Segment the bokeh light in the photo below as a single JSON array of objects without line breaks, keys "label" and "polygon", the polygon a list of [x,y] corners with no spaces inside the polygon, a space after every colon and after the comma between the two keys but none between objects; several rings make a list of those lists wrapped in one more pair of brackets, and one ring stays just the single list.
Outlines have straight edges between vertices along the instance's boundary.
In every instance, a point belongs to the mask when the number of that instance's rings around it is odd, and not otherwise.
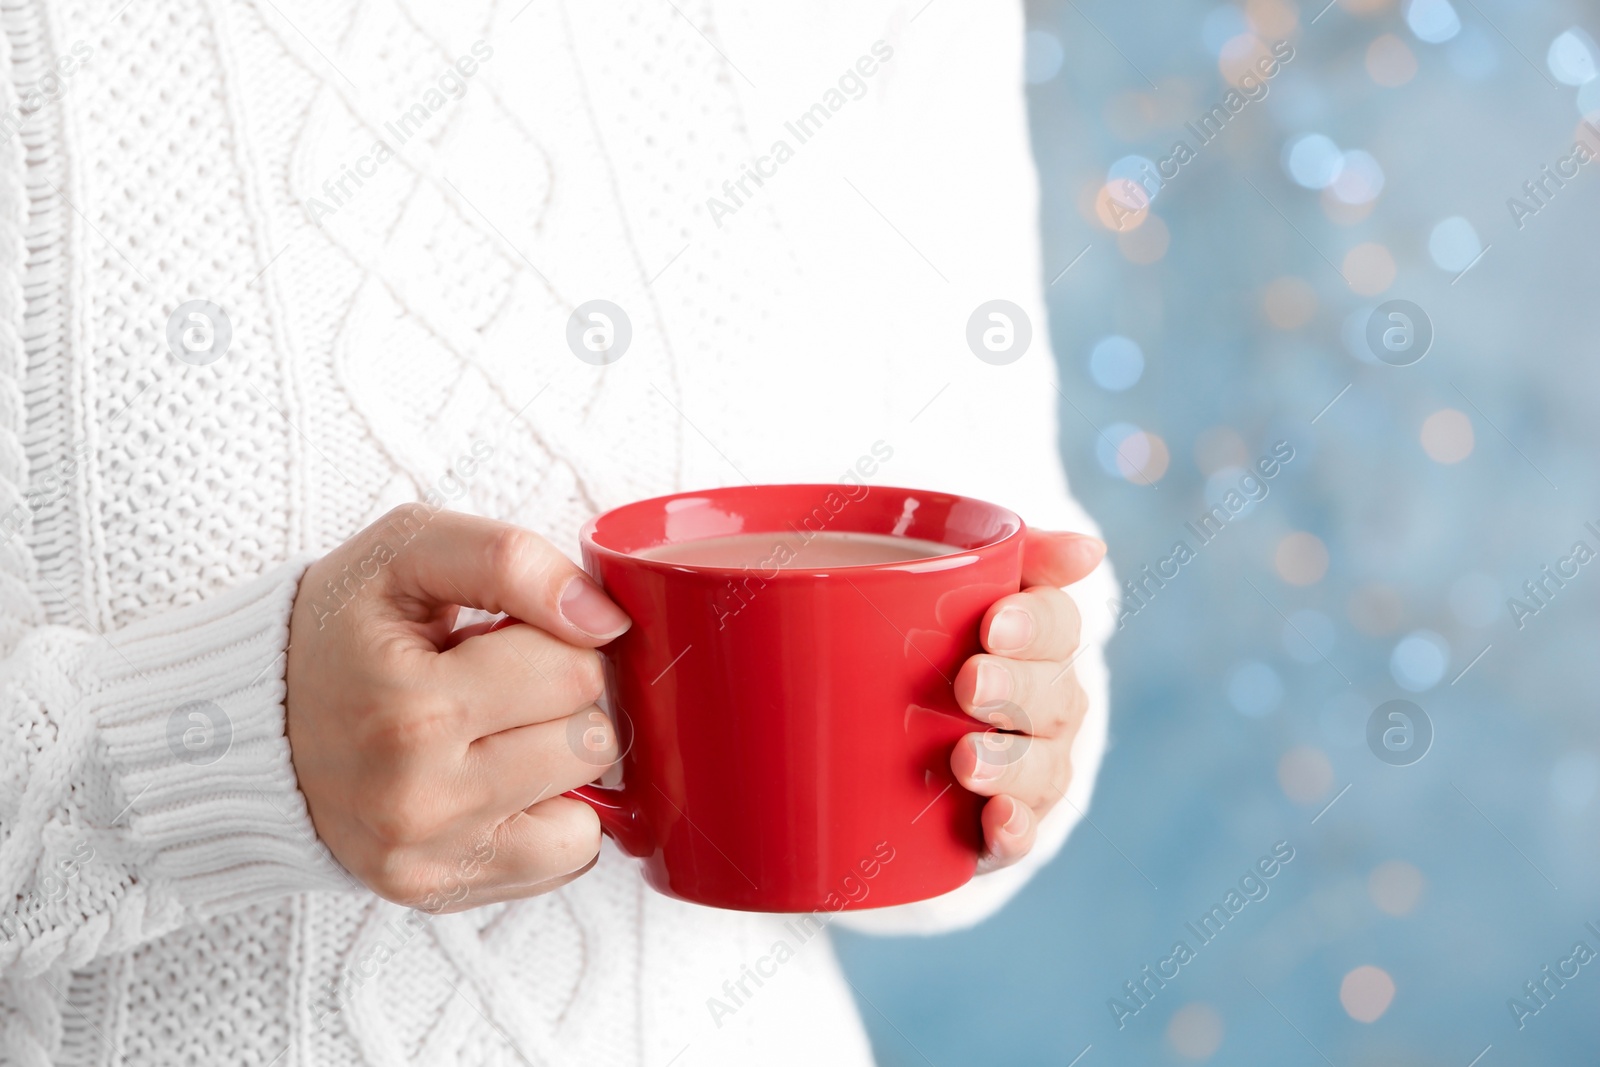
[{"label": "bokeh light", "polygon": [[1041,84],[1055,78],[1063,65],[1064,53],[1060,40],[1052,33],[1035,29],[1027,32],[1025,46],[1025,79],[1028,84]]},{"label": "bokeh light", "polygon": [[1468,458],[1474,450],[1475,440],[1473,425],[1470,418],[1464,413],[1456,409],[1444,408],[1429,415],[1421,427],[1420,440],[1427,455],[1436,462],[1443,464],[1454,464]]},{"label": "bokeh light", "polygon": [[1313,133],[1296,138],[1286,145],[1283,158],[1285,172],[1298,184],[1306,188],[1320,190],[1331,184],[1337,176],[1343,164],[1343,153],[1332,139],[1320,133]]},{"label": "bokeh light", "polygon": [[1241,468],[1251,461],[1244,441],[1237,431],[1228,426],[1214,426],[1202,432],[1196,439],[1194,453],[1197,470],[1208,477],[1228,468]]},{"label": "bokeh light", "polygon": [[1232,502],[1239,507],[1234,516],[1238,518],[1250,515],[1260,506],[1260,499],[1240,493],[1240,483],[1247,473],[1246,467],[1225,467],[1218,470],[1206,480],[1203,496],[1207,502],[1221,502],[1231,494],[1236,498]]},{"label": "bokeh light", "polygon": [[1154,485],[1164,476],[1170,464],[1170,452],[1163,438],[1153,432],[1140,431],[1129,435],[1120,442],[1117,452],[1117,468],[1120,475],[1131,483],[1138,485]]},{"label": "bokeh light", "polygon": [[1600,77],[1587,82],[1579,88],[1576,97],[1577,110],[1582,117],[1592,121],[1596,115],[1600,115]]},{"label": "bokeh light", "polygon": [[1437,267],[1453,275],[1465,270],[1482,252],[1482,243],[1472,223],[1462,216],[1452,216],[1442,220],[1434,226],[1429,238],[1429,255]]},{"label": "bokeh light", "polygon": [[1368,242],[1357,245],[1348,252],[1343,262],[1342,271],[1353,291],[1361,295],[1374,296],[1387,290],[1394,282],[1397,271],[1395,261],[1387,248],[1377,242]]},{"label": "bokeh light", "polygon": [[1547,50],[1547,63],[1550,73],[1557,81],[1570,86],[1581,86],[1595,79],[1600,70],[1600,57],[1594,39],[1583,29],[1574,27],[1563,32],[1554,39]]},{"label": "bokeh light", "polygon": [[1469,23],[1450,44],[1447,55],[1453,73],[1467,82],[1482,82],[1492,75],[1500,68],[1500,59],[1496,41],[1489,31]]},{"label": "bokeh light", "polygon": [[1260,64],[1273,59],[1269,46],[1252,33],[1245,33],[1230,39],[1222,45],[1217,65],[1224,81],[1233,86],[1241,86],[1247,78],[1260,79]]},{"label": "bokeh light", "polygon": [[1154,193],[1158,187],[1152,184],[1141,184],[1136,178],[1123,175],[1108,178],[1105,188],[1109,197],[1123,212],[1114,212],[1111,222],[1112,228],[1116,228],[1125,212],[1143,212],[1152,202]]},{"label": "bokeh light", "polygon": [[1211,1058],[1221,1046],[1224,1036],[1224,1024],[1219,1014],[1208,1004],[1196,1002],[1180,1007],[1169,1020],[1166,1032],[1167,1039],[1174,1052],[1184,1059],[1201,1061]]},{"label": "bokeh light", "polygon": [[1404,616],[1404,605],[1399,595],[1391,586],[1375,582],[1363,584],[1352,593],[1347,604],[1347,616],[1358,631],[1369,636],[1384,636],[1394,633],[1399,627]]},{"label": "bokeh light", "polygon": [[1100,340],[1091,351],[1089,359],[1089,372],[1091,377],[1101,388],[1114,392],[1124,391],[1138,382],[1143,373],[1145,364],[1143,353],[1139,345],[1131,339],[1121,335],[1110,335]]},{"label": "bokeh light", "polygon": [[1393,1001],[1396,991],[1395,982],[1385,970],[1371,965],[1363,965],[1355,968],[1346,974],[1340,986],[1340,1003],[1351,1018],[1364,1023],[1372,1023],[1384,1015]]},{"label": "bokeh light", "polygon": [[1299,21],[1295,6],[1290,0],[1246,0],[1245,9],[1250,26],[1259,35],[1269,40],[1287,39],[1296,28]]},{"label": "bokeh light", "polygon": [[1153,214],[1148,215],[1143,224],[1129,232],[1119,234],[1117,238],[1118,250],[1130,262],[1141,265],[1147,265],[1158,262],[1165,256],[1170,245],[1170,231],[1160,216]]},{"label": "bokeh light", "polygon": [[1383,189],[1385,177],[1382,167],[1372,155],[1362,150],[1353,150],[1343,154],[1338,172],[1328,187],[1336,199],[1347,205],[1364,205],[1376,199]]},{"label": "bokeh light", "polygon": [[1126,207],[1136,210],[1146,207],[1159,196],[1162,182],[1154,162],[1141,155],[1128,155],[1119,159],[1107,169],[1107,184],[1113,191],[1113,195]]},{"label": "bokeh light", "polygon": [[1432,688],[1440,682],[1449,663],[1450,647],[1443,637],[1433,631],[1419,630],[1406,635],[1393,649],[1390,659],[1391,674],[1397,684],[1411,692],[1422,692]]},{"label": "bokeh light", "polygon": [[1227,684],[1227,694],[1230,704],[1242,715],[1252,718],[1260,718],[1276,710],[1282,700],[1284,693],[1283,683],[1277,672],[1270,665],[1254,660],[1247,660],[1236,665],[1230,673]]},{"label": "bokeh light", "polygon": [[1163,477],[1170,464],[1170,452],[1163,438],[1129,423],[1115,423],[1105,428],[1102,435],[1097,435],[1096,456],[1103,470],[1108,474],[1136,485],[1153,485]]},{"label": "bokeh light", "polygon": [[1295,276],[1284,276],[1275,279],[1266,286],[1262,295],[1262,309],[1264,317],[1275,327],[1282,330],[1295,330],[1307,324],[1316,312],[1318,302],[1315,289],[1302,278]]},{"label": "bokeh light", "polygon": [[1336,193],[1335,189],[1339,179],[1335,179],[1335,183],[1322,191],[1318,202],[1326,218],[1333,224],[1344,227],[1356,226],[1370,217],[1377,203],[1377,197],[1358,203],[1351,203],[1340,198]]},{"label": "bokeh light", "polygon": [[1393,34],[1383,34],[1369,45],[1366,55],[1366,68],[1369,76],[1376,84],[1388,88],[1394,88],[1404,85],[1415,77],[1418,67],[1415,55],[1405,41]]},{"label": "bokeh light", "polygon": [[1320,749],[1310,746],[1298,746],[1291,749],[1280,758],[1277,768],[1278,781],[1286,797],[1297,805],[1313,805],[1327,798],[1334,784],[1334,773],[1328,758]]},{"label": "bokeh light", "polygon": [[1283,581],[1296,586],[1308,586],[1320,581],[1326,573],[1329,565],[1329,554],[1322,540],[1310,532],[1298,531],[1287,535],[1280,540],[1275,551],[1273,563],[1275,571]]},{"label": "bokeh light", "polygon": [[1094,444],[1097,461],[1104,472],[1114,477],[1121,478],[1123,461],[1119,458],[1119,451],[1128,439],[1141,433],[1139,426],[1125,422],[1117,422],[1105,426],[1102,432],[1096,435]]},{"label": "bokeh light", "polygon": [[1127,179],[1118,179],[1100,187],[1094,203],[1094,213],[1099,222],[1108,230],[1114,233],[1124,233],[1132,231],[1142,225],[1149,213],[1148,196],[1140,185]]},{"label": "bokeh light", "polygon": [[1426,881],[1421,871],[1411,863],[1400,860],[1391,860],[1380,864],[1371,871],[1368,880],[1368,894],[1374,905],[1385,914],[1395,917],[1404,917],[1410,915],[1418,905],[1426,886]]},{"label": "bokeh light", "polygon": [[1405,7],[1405,17],[1409,28],[1419,40],[1433,44],[1439,44],[1454,38],[1461,30],[1460,17],[1449,0],[1408,0]]}]

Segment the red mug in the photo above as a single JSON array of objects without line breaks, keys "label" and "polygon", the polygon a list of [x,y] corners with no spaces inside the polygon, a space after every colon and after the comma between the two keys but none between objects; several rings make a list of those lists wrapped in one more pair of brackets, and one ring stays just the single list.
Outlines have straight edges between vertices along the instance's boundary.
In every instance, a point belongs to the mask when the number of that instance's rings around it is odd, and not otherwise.
[{"label": "red mug", "polygon": [[[708,906],[764,912],[835,911],[906,903],[947,893],[971,880],[982,846],[981,797],[957,785],[948,763],[960,737],[988,728],[959,709],[950,685],[963,660],[980,651],[979,623],[992,602],[1020,588],[1024,523],[1010,510],[966,497],[911,489],[836,484],[744,486],[683,493],[631,503],[596,517],[581,530],[583,563],[634,625],[603,649],[609,703],[623,753],[620,789],[586,785],[569,793],[594,807],[606,834],[643,863],[647,883],[667,895]],[[888,534],[937,542],[957,551],[931,558],[824,568],[696,565],[641,558],[637,553],[666,545],[737,534],[770,533],[802,564],[808,535],[825,531]]]}]

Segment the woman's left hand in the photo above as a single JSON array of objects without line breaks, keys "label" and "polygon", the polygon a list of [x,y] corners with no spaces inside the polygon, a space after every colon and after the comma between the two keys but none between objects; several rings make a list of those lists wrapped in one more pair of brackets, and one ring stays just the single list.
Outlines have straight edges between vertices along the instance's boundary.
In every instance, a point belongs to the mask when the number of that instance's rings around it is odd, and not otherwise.
[{"label": "woman's left hand", "polygon": [[1072,778],[1071,748],[1089,704],[1072,668],[1079,644],[1080,616],[1075,603],[1061,588],[1089,575],[1105,556],[1105,543],[1087,535],[1029,529],[1025,537],[1021,591],[1000,599],[989,608],[979,629],[985,652],[965,661],[952,684],[957,699],[964,711],[993,728],[965,736],[954,748],[950,763],[960,785],[987,798],[982,813],[985,847],[980,872],[1014,864],[1032,848],[1039,821],[1063,798]]}]

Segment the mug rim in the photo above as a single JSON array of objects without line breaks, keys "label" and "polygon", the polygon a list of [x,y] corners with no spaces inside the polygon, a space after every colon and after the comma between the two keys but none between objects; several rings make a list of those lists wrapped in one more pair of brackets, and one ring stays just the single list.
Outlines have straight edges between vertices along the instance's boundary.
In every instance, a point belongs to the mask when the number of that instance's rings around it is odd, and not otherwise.
[{"label": "mug rim", "polygon": [[[804,579],[847,571],[855,575],[882,572],[934,573],[954,568],[993,552],[1025,535],[1027,525],[1015,511],[991,502],[957,493],[888,485],[865,485],[869,491],[929,497],[975,505],[993,512],[1001,523],[1009,527],[1004,533],[969,548],[957,548],[946,554],[893,561],[817,567],[779,567],[772,576],[762,572],[763,581]],[[815,490],[822,493],[843,491],[845,484],[800,482],[721,486],[676,492],[632,501],[607,510],[587,520],[580,529],[580,543],[585,550],[661,573],[744,574],[748,565],[695,564],[651,559],[605,545],[595,538],[600,521],[619,512],[689,498],[777,490]]]}]

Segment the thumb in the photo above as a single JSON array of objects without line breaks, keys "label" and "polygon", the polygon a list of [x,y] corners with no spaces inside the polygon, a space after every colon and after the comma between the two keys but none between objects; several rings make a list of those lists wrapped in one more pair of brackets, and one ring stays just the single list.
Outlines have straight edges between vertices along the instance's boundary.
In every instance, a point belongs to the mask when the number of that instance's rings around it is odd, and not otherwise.
[{"label": "thumb", "polygon": [[1025,533],[1022,583],[1024,587],[1042,585],[1059,587],[1076,583],[1089,575],[1105,556],[1107,547],[1103,541],[1089,535],[1071,532],[1047,531],[1029,528]]},{"label": "thumb", "polygon": [[512,524],[446,510],[434,511],[420,504],[395,509],[372,529],[392,548],[386,571],[391,600],[409,621],[427,623],[438,617],[438,606],[457,605],[510,614],[567,642],[587,648],[603,644],[624,632],[632,622],[577,565],[537,534]]}]

